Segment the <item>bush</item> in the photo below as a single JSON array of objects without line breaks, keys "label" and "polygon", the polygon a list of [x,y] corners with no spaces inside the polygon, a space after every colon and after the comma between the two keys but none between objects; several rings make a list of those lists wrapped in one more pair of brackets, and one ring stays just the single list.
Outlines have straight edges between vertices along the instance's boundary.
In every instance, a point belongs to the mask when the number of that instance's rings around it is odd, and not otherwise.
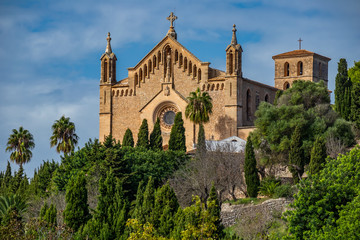
[{"label": "bush", "polygon": [[280,185],[275,188],[274,195],[275,198],[279,198],[283,197],[288,198],[292,198],[295,192],[294,186],[293,186],[289,184],[283,184],[285,185]]},{"label": "bush", "polygon": [[280,181],[274,177],[266,177],[268,178],[264,178],[263,182],[262,180],[260,186],[260,191],[259,191],[262,195],[271,197],[274,195],[276,187],[280,185]]}]

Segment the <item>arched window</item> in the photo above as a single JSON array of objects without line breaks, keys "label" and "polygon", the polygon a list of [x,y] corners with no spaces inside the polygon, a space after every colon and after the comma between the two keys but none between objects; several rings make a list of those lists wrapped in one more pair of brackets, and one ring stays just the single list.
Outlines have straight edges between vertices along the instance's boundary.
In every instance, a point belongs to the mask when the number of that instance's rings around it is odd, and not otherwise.
[{"label": "arched window", "polygon": [[147,70],[147,66],[145,63],[144,68],[144,80],[148,75],[147,72],[148,74]]},{"label": "arched window", "polygon": [[153,57],[153,66],[154,68],[157,67],[157,61],[156,63],[157,59],[155,55]]},{"label": "arched window", "polygon": [[119,90],[117,90],[116,95],[117,98],[119,95]]},{"label": "arched window", "polygon": [[251,121],[251,94],[250,89],[247,90],[246,99],[246,112],[247,120],[250,121]]},{"label": "arched window", "polygon": [[139,74],[135,73],[135,87],[138,83],[138,75]]},{"label": "arched window", "polygon": [[201,78],[201,69],[199,67],[198,72],[198,79],[200,82]]},{"label": "arched window", "polygon": [[297,71],[298,69],[297,73],[298,77],[300,75],[303,75],[303,62],[301,61],[298,62]]},{"label": "arched window", "polygon": [[260,97],[257,91],[255,100],[256,110],[257,110],[259,106],[260,102]]},{"label": "arched window", "polygon": [[211,87],[211,91],[213,91],[215,87],[215,84],[212,84]]},{"label": "arched window", "polygon": [[128,94],[128,89],[126,89],[125,92],[125,96],[129,95]]},{"label": "arched window", "polygon": [[265,102],[269,102],[269,97],[267,93],[265,96]]},{"label": "arched window", "polygon": [[181,52],[180,55],[179,62],[179,66],[180,68],[183,64],[183,57]]},{"label": "arched window", "polygon": [[221,84],[221,89],[219,90],[223,90],[224,88],[224,83]]},{"label": "arched window", "polygon": [[287,82],[285,82],[283,88],[285,90],[289,88],[290,88],[290,84]]},{"label": "arched window", "polygon": [[322,75],[322,66],[320,62],[319,64],[319,68],[318,66],[319,72],[318,76],[321,77]]},{"label": "arched window", "polygon": [[143,73],[141,68],[139,71],[139,80],[142,81],[143,79]]},{"label": "arched window", "polygon": [[161,54],[159,50],[158,53],[158,62],[157,66],[159,67],[161,60]]},{"label": "arched window", "polygon": [[147,70],[149,70],[148,73],[148,74],[150,78],[150,74],[152,71],[152,62],[150,59],[148,62],[149,69]]},{"label": "arched window", "polygon": [[284,76],[289,76],[290,73],[289,64],[287,61],[284,65]]},{"label": "arched window", "polygon": [[202,91],[205,91],[205,84],[203,84],[202,89]]},{"label": "arched window", "polygon": [[219,86],[220,86],[218,82],[216,85],[216,90],[215,88],[216,91],[219,90]]},{"label": "arched window", "polygon": [[121,95],[119,96],[123,96],[124,94],[124,90],[121,90]]},{"label": "arched window", "polygon": [[108,68],[108,64],[106,59],[104,62],[104,69],[103,73],[104,73],[103,77],[103,81],[106,82],[107,82],[107,77],[108,73],[107,75]]},{"label": "arched window", "polygon": [[231,50],[228,56],[228,70],[229,74],[233,74],[233,54]]},{"label": "arched window", "polygon": [[179,51],[175,50],[175,63],[179,62],[178,61],[178,52]]},{"label": "arched window", "polygon": [[193,67],[193,72],[195,78],[197,75],[197,68],[195,64]]},{"label": "arched window", "polygon": [[192,63],[193,62],[189,61],[189,69],[188,74],[190,75],[192,72]]},{"label": "arched window", "polygon": [[187,65],[187,59],[185,56],[184,61],[184,71],[186,71],[188,66]]},{"label": "arched window", "polygon": [[131,88],[130,91],[129,96],[132,96],[133,90]]}]

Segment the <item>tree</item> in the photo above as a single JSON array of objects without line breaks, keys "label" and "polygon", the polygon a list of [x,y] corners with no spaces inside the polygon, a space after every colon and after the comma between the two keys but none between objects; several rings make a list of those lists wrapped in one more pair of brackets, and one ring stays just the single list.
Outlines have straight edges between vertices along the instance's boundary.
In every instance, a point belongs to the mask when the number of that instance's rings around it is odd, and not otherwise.
[{"label": "tree", "polygon": [[353,121],[358,129],[360,129],[360,79],[360,61],[356,62],[353,67],[349,69],[348,73],[352,83],[351,100],[351,110],[350,117],[351,121]]},{"label": "tree", "polygon": [[[290,239],[358,239],[359,234],[359,221],[352,219],[358,219],[359,213],[358,204],[359,200],[360,178],[360,148],[356,147],[345,155],[339,155],[337,159],[328,161],[322,170],[317,174],[311,175],[307,178],[302,180],[301,184],[298,185],[298,192],[294,197],[294,201],[290,206],[290,210],[285,214],[289,229]],[[328,235],[327,231],[335,233]],[[347,232],[344,237],[341,234]]]},{"label": "tree", "polygon": [[33,136],[29,131],[25,129],[21,126],[18,130],[14,129],[13,128],[12,133],[8,139],[6,151],[12,152],[9,159],[21,166],[25,163],[29,162],[32,156],[32,152],[31,151],[35,146]]},{"label": "tree", "polygon": [[150,135],[150,149],[154,150],[155,151],[159,151],[163,150],[163,142],[160,124],[160,120],[158,117],[157,120],[155,124],[152,132]]},{"label": "tree", "polygon": [[291,172],[295,183],[299,182],[304,171],[304,160],[302,147],[301,128],[302,127],[298,126],[295,129],[294,133],[292,134],[290,146],[289,159],[289,168]]},{"label": "tree", "polygon": [[51,147],[52,147],[56,146],[56,150],[58,153],[63,152],[65,156],[66,155],[73,151],[78,142],[78,137],[75,132],[75,125],[72,121],[71,123],[69,116],[67,119],[64,115],[58,120],[56,120],[52,126],[52,130],[53,132],[51,137],[50,138],[50,143]]},{"label": "tree", "polygon": [[247,187],[247,193],[250,197],[254,198],[257,197],[260,183],[258,173],[256,166],[256,160],[251,137],[249,136],[247,140],[245,151],[245,165],[244,169],[245,173],[245,179]]},{"label": "tree", "polygon": [[289,89],[285,90],[278,100],[278,104],[274,105],[264,102],[260,103],[259,107],[255,114],[256,116],[255,124],[256,128],[252,134],[254,147],[258,150],[259,156],[259,166],[266,167],[271,170],[278,166],[289,166],[289,156],[291,136],[297,126],[301,126],[302,130],[301,134],[302,138],[302,148],[304,152],[304,164],[310,163],[310,153],[317,135],[326,138],[330,136],[342,142],[346,147],[350,147],[354,142],[354,136],[352,133],[351,125],[347,122],[339,117],[337,113],[331,108],[329,95],[326,86],[321,82],[317,83],[308,81],[294,81],[293,86]]},{"label": "tree", "polygon": [[66,194],[65,198],[66,206],[64,212],[63,211],[64,217],[64,222],[71,228],[76,232],[82,225],[86,223],[89,218],[89,211],[87,201],[87,196],[86,181],[84,173],[81,172],[77,175],[72,177],[66,190]]},{"label": "tree", "polygon": [[186,118],[189,118],[193,123],[193,142],[195,146],[195,125],[198,124],[205,123],[209,121],[210,115],[212,112],[212,99],[208,93],[208,92],[201,92],[199,88],[197,88],[195,92],[191,92],[189,97],[187,97],[188,102],[189,102],[186,108],[185,113]]},{"label": "tree", "polygon": [[204,157],[206,153],[206,148],[205,133],[204,129],[203,124],[200,124],[199,128],[198,139],[197,148],[196,152],[198,157]]},{"label": "tree", "polygon": [[179,151],[183,151],[186,152],[186,151],[185,130],[181,112],[177,112],[175,116],[174,123],[171,130],[169,142],[169,150]]},{"label": "tree", "polygon": [[322,166],[325,162],[327,155],[326,151],[326,147],[325,142],[322,137],[317,137],[311,152],[310,169],[310,174],[315,174],[319,172],[322,168],[324,166]]},{"label": "tree", "polygon": [[147,149],[149,148],[149,135],[147,119],[143,119],[142,123],[139,130],[137,142],[136,147],[143,147]]},{"label": "tree", "polygon": [[335,108],[336,110],[344,119],[349,120],[350,108],[351,105],[349,101],[350,99],[351,86],[351,82],[348,77],[347,63],[346,59],[342,58],[341,58],[338,64],[338,74],[337,74],[335,82],[336,86],[335,91]]},{"label": "tree", "polygon": [[131,147],[134,147],[134,141],[132,131],[128,128],[125,133],[123,139],[122,144],[123,148],[125,146]]}]

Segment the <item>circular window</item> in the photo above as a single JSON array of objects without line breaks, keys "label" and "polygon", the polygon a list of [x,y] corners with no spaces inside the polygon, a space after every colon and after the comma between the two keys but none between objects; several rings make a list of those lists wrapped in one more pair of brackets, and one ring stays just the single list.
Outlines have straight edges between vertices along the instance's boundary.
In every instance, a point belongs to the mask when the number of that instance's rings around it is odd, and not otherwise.
[{"label": "circular window", "polygon": [[173,125],[175,117],[175,112],[171,110],[166,112],[165,112],[163,117],[163,121],[168,125]]}]

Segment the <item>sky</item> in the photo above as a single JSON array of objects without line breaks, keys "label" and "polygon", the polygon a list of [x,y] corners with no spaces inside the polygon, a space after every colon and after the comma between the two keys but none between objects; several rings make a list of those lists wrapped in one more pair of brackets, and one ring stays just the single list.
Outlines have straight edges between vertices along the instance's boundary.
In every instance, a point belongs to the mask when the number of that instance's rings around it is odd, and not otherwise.
[{"label": "sky", "polygon": [[[338,60],[345,57],[350,67],[360,60],[360,0],[304,0],[300,1],[282,0],[221,0],[216,1],[192,0],[175,1],[171,0],[92,1],[86,0],[0,0],[0,171],[5,170],[10,153],[5,151],[8,138],[12,130],[22,126],[33,134],[35,142],[32,160],[23,166],[28,176],[33,176],[34,170],[45,160],[61,161],[60,155],[49,144],[52,123],[63,115],[70,118],[75,124],[77,134],[80,138],[78,147],[82,147],[90,139],[98,138],[99,126],[98,114],[99,104],[100,57],[105,52],[107,32],[111,32],[112,48],[117,57],[117,79],[127,78],[127,68],[135,66],[167,33],[170,24],[166,19],[172,11],[178,18],[174,24],[178,37],[178,41],[202,61],[211,63],[211,67],[225,70],[225,49],[231,40],[233,23],[237,25],[237,38],[243,49],[243,76],[273,86],[274,86],[274,63],[271,56],[298,49],[298,38],[303,39],[302,48],[333,59],[329,62],[329,89],[334,91]],[[17,164],[12,164],[13,171],[18,168]]]}]

